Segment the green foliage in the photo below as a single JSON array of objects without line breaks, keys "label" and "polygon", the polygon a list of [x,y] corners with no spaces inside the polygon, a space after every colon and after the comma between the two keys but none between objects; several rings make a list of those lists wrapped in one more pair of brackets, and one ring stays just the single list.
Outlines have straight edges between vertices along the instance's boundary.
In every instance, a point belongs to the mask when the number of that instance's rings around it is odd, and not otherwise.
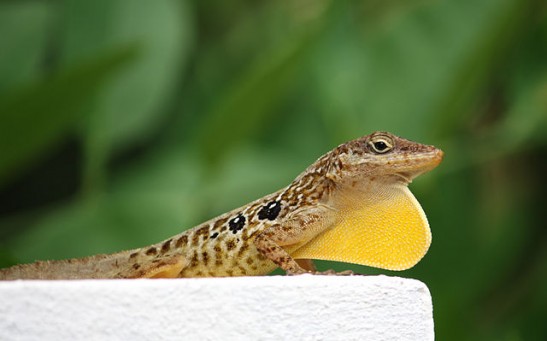
[{"label": "green foliage", "polygon": [[64,70],[44,80],[38,80],[24,88],[15,90],[0,97],[0,119],[2,123],[0,130],[1,141],[0,148],[0,159],[2,166],[0,170],[0,186],[7,180],[20,168],[24,167],[26,163],[37,157],[64,136],[83,116],[80,109],[107,80],[110,75],[121,65],[129,59],[133,53],[132,49],[123,48],[107,56],[98,56],[96,60]]},{"label": "green foliage", "polygon": [[428,255],[413,269],[400,273],[334,263],[319,263],[320,268],[351,269],[363,273],[384,273],[421,279],[431,288],[438,340],[518,340],[545,339],[547,330],[542,320],[547,313],[547,234],[544,221],[547,144],[547,8],[540,0],[393,1],[351,1],[214,2],[105,0],[75,2],[24,1],[0,3],[0,266],[40,259],[69,258],[136,247],[156,242],[282,187],[320,155],[343,141],[383,129],[408,138],[441,147],[447,155],[443,165],[410,185],[429,217],[434,240]]}]

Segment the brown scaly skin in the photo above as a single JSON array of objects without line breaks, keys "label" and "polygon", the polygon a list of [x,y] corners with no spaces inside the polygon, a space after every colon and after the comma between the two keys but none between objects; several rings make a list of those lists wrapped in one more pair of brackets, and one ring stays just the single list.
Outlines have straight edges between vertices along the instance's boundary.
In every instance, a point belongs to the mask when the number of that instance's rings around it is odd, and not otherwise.
[{"label": "brown scaly skin", "polygon": [[105,278],[212,277],[254,275],[267,274],[279,266],[290,275],[315,271],[311,262],[291,258],[290,253],[333,225],[338,220],[337,200],[348,189],[358,189],[372,182],[383,183],[401,182],[407,184],[415,177],[435,167],[442,159],[443,153],[434,147],[420,144],[400,138],[386,132],[376,132],[369,135],[343,144],[321,157],[296,178],[290,185],[276,192],[220,216],[166,240],[148,247],[106,255],[99,255],[78,259],[31,263],[0,270],[0,279],[60,279]]}]

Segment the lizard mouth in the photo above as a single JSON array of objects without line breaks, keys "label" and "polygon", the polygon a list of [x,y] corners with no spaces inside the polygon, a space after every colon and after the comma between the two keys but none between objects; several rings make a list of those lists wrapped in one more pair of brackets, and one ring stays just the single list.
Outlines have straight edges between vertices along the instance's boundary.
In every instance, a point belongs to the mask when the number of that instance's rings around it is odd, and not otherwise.
[{"label": "lizard mouth", "polygon": [[408,173],[403,172],[401,173],[395,173],[395,177],[396,175],[402,183],[407,184],[411,183],[413,178],[413,177],[408,174]]},{"label": "lizard mouth", "polygon": [[441,150],[435,149],[432,153],[428,153],[414,158],[411,163],[405,162],[401,162],[401,164],[398,168],[393,174],[398,177],[405,183],[411,183],[414,178],[433,169],[439,165],[443,158],[444,154]]}]

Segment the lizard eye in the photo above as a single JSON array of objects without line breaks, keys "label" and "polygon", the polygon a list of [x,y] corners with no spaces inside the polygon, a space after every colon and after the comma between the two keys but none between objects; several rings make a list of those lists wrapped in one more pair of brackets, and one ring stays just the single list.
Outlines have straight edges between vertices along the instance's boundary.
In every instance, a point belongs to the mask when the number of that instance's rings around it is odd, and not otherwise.
[{"label": "lizard eye", "polygon": [[393,149],[393,144],[391,140],[386,137],[376,137],[370,140],[369,143],[370,148],[374,153],[379,154],[383,154],[388,152]]}]

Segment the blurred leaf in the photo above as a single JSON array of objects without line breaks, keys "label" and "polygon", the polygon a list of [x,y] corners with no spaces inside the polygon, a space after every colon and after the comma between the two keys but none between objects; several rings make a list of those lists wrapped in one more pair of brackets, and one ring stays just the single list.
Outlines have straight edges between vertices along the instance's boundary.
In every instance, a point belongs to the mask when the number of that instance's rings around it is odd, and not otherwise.
[{"label": "blurred leaf", "polygon": [[8,88],[15,85],[19,85],[33,78],[38,73],[41,60],[44,56],[45,49],[52,17],[51,4],[44,2],[37,2],[4,2],[0,3],[0,52],[0,91],[4,91]]},{"label": "blurred leaf", "polygon": [[27,86],[0,97],[0,163],[0,186],[6,183],[17,171],[43,154],[52,146],[66,135],[81,116],[81,108],[83,104],[88,102],[99,88],[117,71],[135,55],[135,48],[119,48],[111,53],[62,71],[51,77]]},{"label": "blurred leaf", "polygon": [[490,2],[494,10],[488,12],[488,21],[481,21],[480,30],[469,42],[469,47],[462,56],[459,65],[455,65],[451,81],[446,82],[447,86],[443,89],[445,93],[441,95],[436,102],[439,106],[436,111],[443,114],[438,116],[437,128],[452,130],[454,125],[458,125],[467,122],[473,112],[464,109],[479,98],[487,83],[492,80],[494,74],[505,67],[510,57],[509,50],[522,39],[522,34],[526,32],[524,23],[528,20],[532,10],[532,1],[510,0]]},{"label": "blurred leaf", "polygon": [[217,102],[213,104],[211,111],[207,114],[197,133],[197,142],[204,157],[211,162],[217,162],[236,145],[252,135],[267,134],[270,125],[269,121],[279,119],[274,116],[275,104],[279,102],[281,97],[287,93],[300,69],[304,59],[308,54],[319,30],[314,29],[309,33],[299,33],[295,38],[287,40],[272,53],[261,54],[259,58],[250,65],[240,78],[231,82],[225,92]]},{"label": "blurred leaf", "polygon": [[81,0],[68,2],[66,11],[65,43],[62,53],[65,63],[69,65],[82,58],[87,58],[108,47],[126,44],[137,44],[140,48],[139,58],[115,78],[102,87],[96,98],[89,121],[85,128],[86,165],[85,174],[85,184],[88,190],[101,183],[105,175],[105,166],[111,153],[125,147],[136,140],[143,139],[155,130],[164,119],[167,113],[166,108],[167,100],[175,93],[171,90],[179,79],[191,42],[192,19],[186,2],[172,0],[155,2],[127,0],[111,0],[91,1]]},{"label": "blurred leaf", "polygon": [[[320,93],[313,99],[319,102],[328,125],[347,133],[342,139],[376,130],[389,130],[401,135],[417,139],[436,134],[432,127],[461,125],[470,117],[461,114],[462,107],[447,109],[466,88],[460,87],[457,80],[472,81],[481,75],[487,75],[494,65],[489,62],[496,61],[507,45],[505,33],[517,24],[521,23],[520,1],[510,0],[487,0],[478,2],[464,1],[454,2],[448,1],[424,2],[392,17],[386,25],[370,29],[368,17],[377,13],[364,13],[360,21],[355,19],[352,7],[345,2],[338,2],[328,29],[312,63],[316,79],[314,91]],[[464,93],[475,98],[473,90]],[[509,38],[518,39],[516,32]]]},{"label": "blurred leaf", "polygon": [[[487,160],[503,156],[509,153],[513,153],[518,150],[522,151],[528,149],[535,147],[534,141],[546,143],[547,141],[545,134],[547,127],[547,72],[545,72],[539,80],[529,84],[529,88],[520,90],[515,101],[508,110],[506,116],[488,132],[485,132],[485,145],[482,152],[477,156]],[[495,143],[495,148],[491,145]]]}]

